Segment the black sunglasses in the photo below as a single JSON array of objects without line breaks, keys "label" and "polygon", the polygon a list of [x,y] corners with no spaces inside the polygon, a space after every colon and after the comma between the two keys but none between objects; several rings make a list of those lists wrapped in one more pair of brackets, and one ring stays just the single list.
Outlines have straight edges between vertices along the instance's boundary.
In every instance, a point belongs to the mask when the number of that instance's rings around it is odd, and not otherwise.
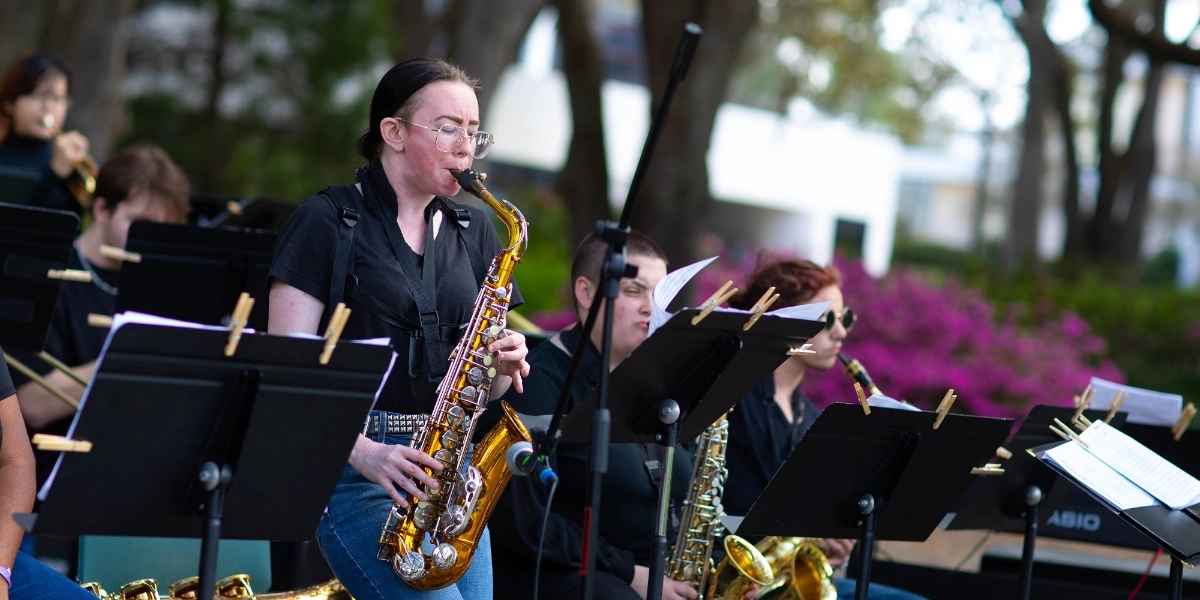
[{"label": "black sunglasses", "polygon": [[824,330],[832,330],[835,324],[839,319],[847,332],[851,330],[856,320],[856,316],[851,308],[845,307],[840,315],[831,310],[826,312],[821,319],[825,324]]}]

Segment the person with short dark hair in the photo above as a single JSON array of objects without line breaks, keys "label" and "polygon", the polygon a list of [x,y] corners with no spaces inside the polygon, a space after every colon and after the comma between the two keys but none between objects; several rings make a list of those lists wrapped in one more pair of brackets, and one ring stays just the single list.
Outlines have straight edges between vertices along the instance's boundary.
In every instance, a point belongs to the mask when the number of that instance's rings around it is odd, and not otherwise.
[{"label": "person with short dark hair", "polygon": [[12,61],[0,77],[0,202],[80,212],[84,209],[67,185],[76,176],[75,166],[88,156],[88,139],[75,130],[55,135],[65,121],[70,105],[71,72],[64,62],[52,54],[28,53]]},{"label": "person with short dark hair", "polygon": [[[432,375],[431,361],[446,361],[471,316],[479,289],[488,263],[502,248],[488,215],[474,206],[460,206],[447,199],[461,190],[452,171],[466,169],[491,146],[491,135],[479,130],[478,83],[460,69],[440,59],[413,59],[394,66],[380,80],[371,102],[368,128],[358,142],[358,151],[369,163],[356,173],[357,184],[335,188],[306,200],[294,213],[278,239],[270,275],[269,332],[317,334],[340,297],[352,311],[341,339],[390,338],[399,357],[356,444],[317,529],[320,547],[337,577],[357,600],[412,598],[438,600],[491,598],[492,574],[489,535],[485,527],[469,569],[455,583],[438,590],[422,591],[409,586],[378,555],[380,531],[394,504],[407,508],[409,493],[423,503],[439,484],[425,470],[441,471],[441,462],[408,445],[417,428],[393,429],[378,424],[412,421],[391,416],[428,414],[433,410],[440,376]],[[511,386],[519,391],[527,371],[525,336],[513,331],[487,347],[499,360],[491,394],[496,397]],[[347,263],[336,262],[340,236],[350,234]],[[424,335],[422,313],[438,319],[436,334]],[[419,312],[417,293],[432,300],[434,311]],[[345,215],[357,214],[357,221],[347,234]],[[520,292],[514,287],[510,308],[521,304]]]},{"label": "person with short dark hair", "polygon": [[35,493],[35,462],[18,405],[15,389],[6,366],[0,362],[0,578],[0,600],[65,600],[95,598],[81,587],[19,550],[23,535],[22,527],[11,517],[16,513],[29,513],[33,509]]},{"label": "person with short dark hair", "polygon": [[[93,313],[111,316],[115,310],[122,262],[100,253],[101,244],[124,249],[131,224],[137,221],[183,224],[189,213],[188,181],[182,171],[160,147],[138,145],[121,150],[108,161],[98,174],[96,192],[91,206],[92,224],[76,239],[67,264],[67,268],[91,272],[92,282],[63,282],[57,305],[45,346],[47,352],[71,367],[84,381],[90,380],[109,330],[88,324],[88,315]],[[20,374],[15,374],[22,415],[31,431],[64,435],[75,410],[60,399]],[[44,377],[46,381],[77,400],[83,396],[84,386],[29,353],[13,353],[17,358]],[[41,452],[38,466],[39,482],[44,481],[56,456]]]},{"label": "person with short dark hair", "polygon": [[[662,475],[663,447],[654,445],[616,443],[609,446],[608,470],[604,477],[601,503],[602,517],[597,524],[596,569],[592,574],[596,598],[636,600],[646,597],[658,503],[657,477]],[[582,520],[588,478],[589,444],[562,443],[550,460],[561,479],[548,518],[537,586],[540,598],[578,598],[584,533]],[[552,415],[588,311],[597,296],[601,267],[609,246],[592,233],[579,244],[572,266],[572,295],[579,322],[530,351],[531,374],[525,380],[525,394],[503,397],[522,415]],[[514,477],[498,504],[492,518],[495,567],[506,576],[495,581],[496,598],[525,600],[532,596],[539,532],[546,508],[547,490],[531,477]],[[621,279],[613,313],[610,372],[647,339],[653,289],[666,274],[666,256],[651,239],[634,230],[626,246],[627,262],[638,266],[637,277]],[[600,313],[574,383],[571,407],[581,402],[596,385],[602,368],[599,350],[605,317]],[[675,454],[672,485],[674,504],[677,510],[686,495],[692,469],[690,453],[684,443]],[[697,598],[697,592],[684,583],[663,578],[663,599]]]},{"label": "person with short dark hair", "polygon": [[[826,327],[810,340],[814,353],[790,357],[739,402],[728,416],[729,429],[726,456],[728,472],[722,502],[728,515],[745,516],[772,478],[819,415],[820,409],[800,390],[800,384],[809,369],[825,371],[835,367],[843,343],[856,318],[853,310],[845,305],[841,289],[841,275],[835,267],[819,265],[810,261],[771,259],[749,276],[743,290],[729,300],[730,307],[748,310],[773,286],[780,297],[774,308],[829,301],[830,305],[821,318]],[[828,561],[836,569],[848,561],[856,540],[824,539]],[[872,583],[868,596],[874,600],[923,600],[920,596],[901,590]],[[855,580],[838,578],[834,580],[839,598],[854,597]]]}]

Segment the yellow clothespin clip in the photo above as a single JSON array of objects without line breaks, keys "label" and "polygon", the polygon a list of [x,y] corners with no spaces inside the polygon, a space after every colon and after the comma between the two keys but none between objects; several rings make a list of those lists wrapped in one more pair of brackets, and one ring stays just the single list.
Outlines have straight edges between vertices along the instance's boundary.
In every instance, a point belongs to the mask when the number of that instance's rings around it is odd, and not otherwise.
[{"label": "yellow clothespin clip", "polygon": [[972,468],[971,473],[973,475],[1001,475],[1006,471],[999,463],[988,463],[983,467]]},{"label": "yellow clothespin clip", "polygon": [[73,440],[65,437],[40,433],[32,436],[31,442],[38,450],[51,451],[88,453],[92,448],[92,443],[88,441]]},{"label": "yellow clothespin clip", "polygon": [[248,293],[242,292],[231,316],[230,325],[230,333],[224,353],[228,357],[233,356],[240,340],[243,329],[246,325],[255,301]]},{"label": "yellow clothespin clip", "polygon": [[1090,398],[1093,391],[1089,382],[1082,394],[1073,397],[1075,407],[1077,408],[1081,405],[1084,405],[1090,402]]},{"label": "yellow clothespin clip", "polygon": [[997,448],[996,453],[997,456],[1003,459],[1011,459],[1012,455],[1011,451],[1002,446]]},{"label": "yellow clothespin clip", "polygon": [[111,328],[113,323],[113,317],[108,315],[104,315],[96,313],[88,313],[87,320],[89,326],[104,328]]},{"label": "yellow clothespin clip", "polygon": [[92,280],[91,272],[86,270],[62,269],[63,270],[52,269],[47,271],[47,278],[57,280],[90,283]]},{"label": "yellow clothespin clip", "polygon": [[933,429],[938,429],[944,418],[949,413],[950,409],[957,397],[954,393],[954,391],[951,387],[946,393],[936,410],[938,415],[933,425]]},{"label": "yellow clothespin clip", "polygon": [[868,401],[863,389],[859,383],[855,381],[854,388],[865,414],[870,415],[871,411]]},{"label": "yellow clothespin clip", "polygon": [[345,304],[339,302],[328,324],[324,337],[326,341],[322,352],[319,359],[320,364],[327,365],[339,339],[351,311],[347,308]]},{"label": "yellow clothespin clip", "polygon": [[743,331],[748,331],[774,302],[781,296],[774,293],[775,289],[772,285],[754,306],[751,310],[752,314],[746,323],[743,327]]},{"label": "yellow clothespin clip", "polygon": [[1074,421],[1074,425],[1078,428],[1080,432],[1084,431],[1092,425],[1092,421],[1085,416],[1080,414],[1076,420]]},{"label": "yellow clothespin clip", "polygon": [[701,305],[701,312],[692,318],[691,325],[696,325],[709,315],[717,306],[726,301],[739,290],[735,287],[728,289],[733,285],[733,281],[728,281],[723,286]]},{"label": "yellow clothespin clip", "polygon": [[239,202],[232,200],[228,200],[225,205],[225,210],[232,215],[237,216],[241,216],[244,211],[243,206]]},{"label": "yellow clothespin clip", "polygon": [[786,353],[788,357],[789,356],[807,355],[816,354],[816,352],[810,348],[813,344],[807,343],[798,348],[790,347]]},{"label": "yellow clothespin clip", "polygon": [[1175,441],[1179,441],[1184,433],[1188,428],[1197,411],[1196,407],[1191,402],[1182,412],[1180,417],[1171,430]]},{"label": "yellow clothespin clip", "polygon": [[1104,421],[1109,424],[1124,402],[1128,395],[1126,391],[1121,390],[1114,398],[1110,405]]},{"label": "yellow clothespin clip", "polygon": [[1069,441],[1073,439],[1086,448],[1090,446],[1073,432],[1074,431],[1059,419],[1055,418],[1054,420],[1058,427],[1057,429],[1054,425],[1050,425],[1050,429],[1065,440]]},{"label": "yellow clothespin clip", "polygon": [[133,263],[140,263],[142,259],[141,254],[128,251],[124,249],[109,245],[102,244],[99,249],[101,255],[114,260]]}]

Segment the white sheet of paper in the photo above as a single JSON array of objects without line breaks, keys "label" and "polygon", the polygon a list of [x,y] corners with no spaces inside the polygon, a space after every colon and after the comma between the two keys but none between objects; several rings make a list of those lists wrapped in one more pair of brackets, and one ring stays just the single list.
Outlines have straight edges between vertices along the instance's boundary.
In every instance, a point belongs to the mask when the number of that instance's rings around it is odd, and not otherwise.
[{"label": "white sheet of paper", "polygon": [[1181,395],[1164,393],[1115,383],[1092,376],[1090,384],[1095,392],[1090,403],[1090,408],[1104,410],[1108,408],[1118,392],[1125,391],[1128,395],[1119,410],[1128,413],[1127,422],[1143,424],[1173,426],[1180,416],[1183,406],[1183,399]]},{"label": "white sheet of paper", "polygon": [[1074,441],[1070,441],[1045,452],[1046,457],[1117,509],[1122,510],[1153,505],[1156,501],[1153,497]]},{"label": "white sheet of paper", "polygon": [[1200,481],[1152,451],[1128,435],[1102,421],[1096,421],[1079,436],[1088,444],[1087,450],[1096,457],[1172,509],[1180,509],[1200,503]]},{"label": "white sheet of paper", "polygon": [[652,335],[656,329],[665,324],[672,315],[667,311],[667,307],[685,285],[701,270],[718,258],[715,256],[680,268],[666,275],[655,287],[653,294],[652,311],[649,326],[648,335]]},{"label": "white sheet of paper", "polygon": [[867,400],[869,406],[874,407],[889,408],[919,412],[922,410],[914,406],[898,401],[889,397],[872,394]]},{"label": "white sheet of paper", "polygon": [[803,320],[816,320],[823,315],[830,306],[831,302],[827,301],[822,302],[786,307],[767,312],[764,314],[772,316]]}]

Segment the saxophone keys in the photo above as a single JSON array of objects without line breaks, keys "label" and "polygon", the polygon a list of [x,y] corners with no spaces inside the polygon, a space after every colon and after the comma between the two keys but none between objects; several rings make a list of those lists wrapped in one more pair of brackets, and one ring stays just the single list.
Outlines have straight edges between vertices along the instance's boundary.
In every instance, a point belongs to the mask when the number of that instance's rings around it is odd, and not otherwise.
[{"label": "saxophone keys", "polygon": [[420,553],[415,551],[411,551],[404,554],[396,556],[393,561],[393,570],[405,581],[414,581],[426,575],[425,560],[424,556]]},{"label": "saxophone keys", "polygon": [[467,380],[473,385],[477,385],[483,382],[483,372],[480,368],[476,367],[472,367],[467,374]]},{"label": "saxophone keys", "polygon": [[462,443],[462,436],[453,430],[446,430],[441,437],[441,441],[444,448],[451,449],[457,449],[461,447]]},{"label": "saxophone keys", "polygon": [[444,533],[449,536],[457,536],[463,533],[467,528],[470,521],[470,517],[464,507],[456,504],[450,507],[445,514],[443,520],[445,524]]},{"label": "saxophone keys", "polygon": [[434,513],[434,507],[430,504],[426,502],[420,502],[413,514],[413,523],[420,529],[427,531],[433,528],[436,523],[436,516]]},{"label": "saxophone keys", "polygon": [[490,367],[495,361],[494,354],[485,354],[482,359],[482,364],[487,367]]},{"label": "saxophone keys", "polygon": [[454,547],[444,542],[437,545],[434,549],[431,556],[433,566],[438,569],[445,570],[454,566],[457,561],[457,551]]}]

